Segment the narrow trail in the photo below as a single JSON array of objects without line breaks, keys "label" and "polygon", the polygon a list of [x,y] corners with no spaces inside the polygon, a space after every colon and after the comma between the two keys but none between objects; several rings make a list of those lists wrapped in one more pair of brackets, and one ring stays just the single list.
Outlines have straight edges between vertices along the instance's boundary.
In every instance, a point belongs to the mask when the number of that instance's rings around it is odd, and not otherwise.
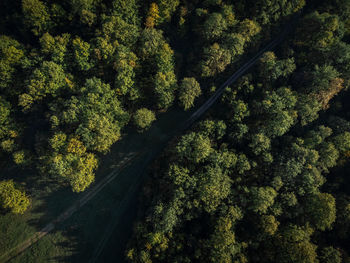
[{"label": "narrow trail", "polygon": [[[135,152],[128,155],[119,163],[120,167],[112,171],[109,175],[104,178],[90,190],[54,220],[50,222],[43,228],[21,243],[6,253],[0,256],[0,262],[6,262],[18,255],[45,236],[50,232],[55,229],[58,224],[61,223],[70,217],[90,200],[96,196],[102,189],[117,177],[124,168],[139,156],[145,153],[145,149],[139,152]],[[205,113],[218,99],[223,93],[226,87],[232,84],[257,62],[261,55],[267,51],[271,50],[281,42],[290,31],[293,23],[289,23],[280,35],[262,49],[252,58],[226,80],[212,96],[203,104],[185,121],[180,126],[168,135],[168,140],[187,129]],[[112,234],[119,220],[111,220],[111,222],[107,227],[96,249],[91,262],[96,262],[102,252],[105,245]],[[121,201],[116,210],[117,211],[126,206],[130,197],[134,195],[138,186],[139,186],[142,181],[142,173],[137,173],[137,181],[130,188],[128,192]],[[146,159],[143,163],[142,168],[145,168],[150,161],[154,158],[159,151],[157,151],[150,154],[148,154]],[[113,214],[115,218],[120,213],[116,212]],[[163,141],[162,145],[167,143]]]}]

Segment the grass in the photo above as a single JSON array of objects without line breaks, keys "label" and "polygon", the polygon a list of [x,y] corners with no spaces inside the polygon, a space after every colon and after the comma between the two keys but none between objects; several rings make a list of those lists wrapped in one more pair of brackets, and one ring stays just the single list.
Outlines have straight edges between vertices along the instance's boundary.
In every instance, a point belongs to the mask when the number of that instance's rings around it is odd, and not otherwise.
[{"label": "grass", "polygon": [[66,237],[60,232],[53,233],[55,234],[47,236],[40,240],[18,256],[9,261],[9,263],[21,263],[26,262],[30,263],[33,262],[37,263],[60,262],[64,262],[71,257],[73,251],[67,250],[65,244],[69,243],[74,244],[74,240],[70,240]]}]

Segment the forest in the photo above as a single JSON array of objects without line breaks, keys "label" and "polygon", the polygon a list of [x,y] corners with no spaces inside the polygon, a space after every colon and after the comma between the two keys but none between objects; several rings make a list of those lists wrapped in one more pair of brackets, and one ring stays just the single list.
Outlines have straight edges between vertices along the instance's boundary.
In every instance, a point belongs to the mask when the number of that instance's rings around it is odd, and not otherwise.
[{"label": "forest", "polygon": [[[67,189],[78,195],[88,191],[99,180],[97,173],[114,145],[134,131],[141,136],[157,124],[158,118],[173,110],[190,113],[211,98],[220,85],[270,42],[282,35],[279,45],[261,55],[253,67],[235,82],[226,87],[222,96],[195,124],[170,140],[165,148],[147,168],[144,182],[138,197],[137,215],[133,221],[132,235],[125,242],[126,246],[123,257],[109,262],[155,263],[160,262],[188,263],[192,262],[243,263],[251,262],[306,263],[350,263],[350,179],[346,177],[350,168],[350,0],[112,0],[3,0],[0,5],[0,257],[4,248],[17,243],[8,241],[10,221],[21,222],[32,213],[35,202],[41,198],[38,189],[45,185],[45,195],[54,195],[54,189]],[[48,262],[49,258],[38,258],[36,262]]]}]

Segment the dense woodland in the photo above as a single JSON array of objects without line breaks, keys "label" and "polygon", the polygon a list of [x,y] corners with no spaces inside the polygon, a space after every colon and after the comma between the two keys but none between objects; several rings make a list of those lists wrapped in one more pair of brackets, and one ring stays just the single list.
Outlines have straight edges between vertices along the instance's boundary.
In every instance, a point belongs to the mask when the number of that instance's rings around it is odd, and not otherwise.
[{"label": "dense woodland", "polygon": [[[175,106],[187,111],[209,98],[220,84],[249,58],[282,32],[286,25],[294,25],[278,48],[263,54],[252,70],[226,89],[223,96],[202,119],[183,134],[176,137],[152,166],[142,193],[142,205],[126,253],[127,261],[148,263],[155,262],[280,262],[331,263],[350,262],[350,182],[347,177],[350,166],[350,98],[348,92],[350,81],[350,0],[203,0],[156,0],[152,1],[130,0],[2,0],[0,8],[0,169],[11,167],[35,170],[37,175],[78,192],[86,191],[94,181],[100,160],[123,135],[126,126],[143,133],[160,115]],[[20,176],[2,174],[0,180],[0,213],[24,214],[30,210],[32,190]]]},{"label": "dense woodland", "polygon": [[[279,262],[331,263],[350,262],[350,193],[349,189],[350,125],[349,105],[350,56],[349,33],[350,1],[316,1],[307,3],[294,30],[274,52],[266,52],[251,71],[225,90],[224,96],[202,120],[183,135],[173,140],[164,154],[154,164],[143,192],[143,206],[126,254],[129,262]],[[255,5],[246,1],[205,1],[193,11],[193,16],[205,13],[200,31],[197,26],[191,29],[200,33],[212,44],[208,49],[204,48],[205,54],[215,54],[214,50],[220,50],[230,64],[240,50],[231,41],[239,34],[236,27],[230,28],[230,17],[226,16],[228,9],[233,10],[234,22],[240,28],[248,23],[254,26],[247,41],[263,41],[274,26],[280,24],[291,14],[298,11],[305,3],[301,1],[258,1]],[[207,67],[203,67],[201,73],[204,78],[220,73],[221,69],[207,74]],[[217,25],[212,28],[213,20]]]}]

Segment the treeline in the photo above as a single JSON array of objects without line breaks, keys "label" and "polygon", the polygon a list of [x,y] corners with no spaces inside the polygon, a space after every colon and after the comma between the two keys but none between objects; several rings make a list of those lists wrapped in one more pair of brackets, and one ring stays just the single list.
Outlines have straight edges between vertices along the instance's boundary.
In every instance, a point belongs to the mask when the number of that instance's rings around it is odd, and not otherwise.
[{"label": "treeline", "polygon": [[[206,117],[185,134],[172,141],[167,150],[154,164],[147,183],[143,189],[142,208],[126,253],[126,258],[131,262],[278,262],[333,263],[350,262],[350,198],[348,173],[350,166],[350,113],[348,88],[350,77],[350,19],[350,1],[329,1],[311,1],[304,9],[295,30],[275,52],[266,52],[251,72],[240,78],[238,82],[227,88],[220,102],[208,113]],[[251,16],[256,28],[270,27],[304,6],[305,1],[236,1],[232,6],[222,1],[206,1],[207,8],[196,9],[196,13],[207,13],[211,10],[230,7],[235,17]],[[219,41],[228,37],[224,29],[215,36],[215,32],[219,27],[215,26],[209,37],[218,40],[213,44],[220,50],[222,45]],[[202,24],[206,25],[211,20],[221,20],[220,15],[208,15]],[[227,46],[227,54],[232,57],[232,52]],[[221,71],[216,70],[213,76]],[[238,32],[232,29],[228,32]]]}]

